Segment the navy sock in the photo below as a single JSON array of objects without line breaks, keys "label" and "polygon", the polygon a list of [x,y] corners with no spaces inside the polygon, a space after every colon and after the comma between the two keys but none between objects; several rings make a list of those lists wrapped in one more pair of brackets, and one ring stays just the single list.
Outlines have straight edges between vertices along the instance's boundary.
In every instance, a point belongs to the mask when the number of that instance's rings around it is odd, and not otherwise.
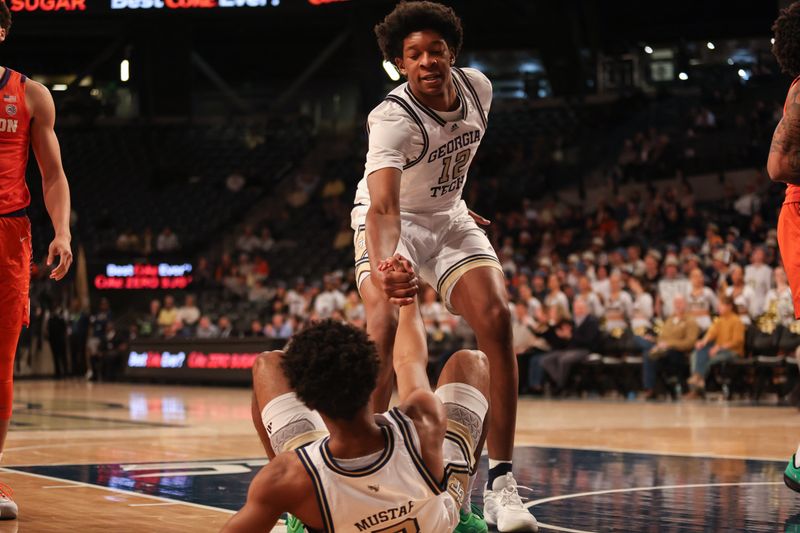
[{"label": "navy sock", "polygon": [[512,471],[512,462],[502,462],[489,469],[488,474],[487,487],[489,490],[493,490],[493,484],[495,479],[499,478],[504,476]]}]

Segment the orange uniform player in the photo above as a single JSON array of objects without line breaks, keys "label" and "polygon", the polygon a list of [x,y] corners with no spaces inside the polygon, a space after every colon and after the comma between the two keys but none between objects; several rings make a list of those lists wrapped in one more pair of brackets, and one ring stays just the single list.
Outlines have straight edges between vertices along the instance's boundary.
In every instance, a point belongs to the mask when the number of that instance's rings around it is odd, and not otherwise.
[{"label": "orange uniform player", "polygon": [[[0,67],[0,458],[8,430],[12,410],[14,357],[21,328],[28,324],[31,251],[31,227],[25,210],[31,201],[25,178],[29,149],[32,145],[42,176],[44,199],[56,234],[49,247],[47,263],[52,265],[57,255],[60,259],[58,265],[49,276],[58,281],[66,274],[72,261],[69,224],[70,208],[69,188],[62,166],[58,142],[54,130],[55,106],[47,88],[8,68]],[[0,489],[0,519],[16,518],[18,508],[10,496],[10,491]],[[4,2],[0,0],[0,44],[6,40],[11,24],[10,11]]]}]

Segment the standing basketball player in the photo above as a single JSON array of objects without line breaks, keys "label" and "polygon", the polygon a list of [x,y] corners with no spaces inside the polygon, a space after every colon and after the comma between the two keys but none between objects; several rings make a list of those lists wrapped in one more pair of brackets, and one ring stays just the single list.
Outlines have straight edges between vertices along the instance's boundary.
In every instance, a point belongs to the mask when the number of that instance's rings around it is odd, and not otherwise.
[{"label": "standing basketball player", "polygon": [[[32,146],[42,175],[44,200],[55,231],[55,237],[49,247],[47,264],[51,265],[57,255],[60,259],[58,265],[49,276],[58,281],[65,276],[72,261],[69,224],[70,210],[69,188],[62,166],[58,142],[54,131],[55,109],[51,95],[45,87],[6,67],[0,67],[0,459],[7,434],[12,410],[14,356],[21,328],[29,323],[29,296],[31,249],[31,228],[26,212],[30,197],[25,178],[29,147]],[[17,518],[17,505],[5,491],[0,490],[0,519]],[[6,39],[11,25],[11,14],[5,3],[0,0],[0,43]]]},{"label": "standing basketball player", "polygon": [[383,367],[373,399],[375,411],[387,409],[392,390],[392,350],[396,329],[396,310],[392,303],[403,304],[417,291],[416,279],[401,272],[377,270],[378,262],[397,253],[409,259],[422,279],[436,288],[449,310],[464,317],[476,334],[479,349],[487,354],[490,363],[491,391],[488,444],[490,469],[484,497],[486,522],[502,531],[536,531],[536,520],[522,505],[511,470],[517,406],[518,367],[513,350],[508,302],[503,271],[488,238],[476,223],[489,224],[469,211],[461,198],[470,165],[485,133],[492,96],[492,84],[480,71],[454,67],[463,39],[461,22],[452,9],[430,1],[401,2],[374,30],[385,59],[394,63],[407,81],[395,89],[368,116],[369,145],[364,176],[358,187],[351,221],[355,234],[355,261],[357,282],[366,307],[368,334],[377,344]]},{"label": "standing basketball player", "polygon": [[[786,73],[795,78],[789,89],[784,108],[784,114],[774,133],[768,159],[767,168],[770,178],[774,181],[787,183],[785,198],[778,221],[778,238],[783,265],[788,279],[794,303],[795,317],[800,319],[800,83],[800,2],[795,2],[788,8],[783,10],[773,26],[774,38],[773,52],[782,70]],[[800,493],[800,445],[785,469],[784,480],[787,486]]]}]

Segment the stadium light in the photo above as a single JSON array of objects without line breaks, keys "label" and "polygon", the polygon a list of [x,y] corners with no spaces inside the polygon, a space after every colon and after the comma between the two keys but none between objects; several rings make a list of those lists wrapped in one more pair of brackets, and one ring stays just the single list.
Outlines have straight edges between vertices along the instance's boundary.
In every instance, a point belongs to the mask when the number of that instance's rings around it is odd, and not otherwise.
[{"label": "stadium light", "polygon": [[688,74],[685,72],[680,72],[678,76],[678,78],[683,81],[689,80],[688,79]]},{"label": "stadium light", "polygon": [[128,59],[123,59],[120,64],[120,80],[123,82],[128,82],[130,78],[130,64]]},{"label": "stadium light", "polygon": [[715,48],[715,47],[714,43],[709,41],[706,45],[709,50],[714,50]]},{"label": "stadium light", "polygon": [[727,64],[732,66],[733,64],[734,66],[734,60],[732,58],[728,58],[727,60]]},{"label": "stadium light", "polygon": [[775,42],[775,38],[771,38],[770,40],[771,44],[773,44],[774,46]]},{"label": "stadium light", "polygon": [[382,65],[386,73],[391,80],[396,82],[400,80],[400,74],[396,68],[391,62],[384,60]]},{"label": "stadium light", "polygon": [[645,53],[650,54],[654,53],[653,52],[653,48],[648,45],[649,46],[645,46],[644,49]]},{"label": "stadium light", "polygon": [[61,92],[66,91],[68,87],[66,84],[54,84],[52,87],[52,91]]}]

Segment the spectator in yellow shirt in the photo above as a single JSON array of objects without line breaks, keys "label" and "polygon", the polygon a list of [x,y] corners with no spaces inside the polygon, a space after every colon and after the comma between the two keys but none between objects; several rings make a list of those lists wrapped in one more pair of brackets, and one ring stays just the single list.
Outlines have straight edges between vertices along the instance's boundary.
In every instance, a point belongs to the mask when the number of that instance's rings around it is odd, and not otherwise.
[{"label": "spectator in yellow shirt", "polygon": [[696,345],[691,357],[691,369],[692,375],[688,382],[692,389],[686,398],[700,398],[705,390],[705,381],[711,366],[739,357],[744,357],[745,333],[745,326],[738,315],[734,310],[733,303],[729,297],[721,297],[719,303],[720,316],[711,326],[703,338]]},{"label": "spectator in yellow shirt", "polygon": [[169,328],[171,328],[178,318],[178,310],[175,304],[174,296],[169,295],[164,298],[164,304],[158,315],[157,322],[163,335]]}]

